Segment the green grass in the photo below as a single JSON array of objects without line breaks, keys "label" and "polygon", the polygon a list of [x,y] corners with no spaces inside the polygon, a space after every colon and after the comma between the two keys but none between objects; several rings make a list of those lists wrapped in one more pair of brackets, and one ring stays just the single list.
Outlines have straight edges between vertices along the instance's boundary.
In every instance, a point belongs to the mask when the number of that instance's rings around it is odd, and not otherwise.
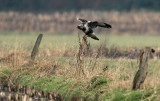
[{"label": "green grass", "polygon": [[[160,37],[156,35],[109,35],[97,34],[97,35],[100,39],[100,41],[97,41],[90,38],[88,38],[88,40],[91,44],[91,47],[95,47],[99,46],[104,43],[108,47],[118,47],[122,48],[129,47],[146,47],[144,46],[158,47],[160,44]],[[6,32],[8,33],[1,32],[0,35],[0,45],[6,48],[14,48],[19,47],[23,48],[30,49],[32,48],[35,41],[38,35],[33,33],[29,34],[27,34],[23,32],[22,33],[18,32]],[[71,48],[69,49],[74,49],[78,47],[78,36],[75,32],[75,34],[44,34],[43,40],[42,41],[41,48],[51,48],[62,49],[66,49]],[[81,34],[81,38],[82,36],[84,34]]]},{"label": "green grass", "polygon": [[108,99],[108,101],[140,101],[144,100],[144,101],[148,101],[149,100],[145,100],[152,95],[153,94],[153,90],[151,89],[150,91],[149,89],[141,90],[134,91],[130,90],[126,90],[118,88],[116,89],[112,92],[110,92],[104,96],[103,95],[102,100],[103,100],[107,101],[105,100]]},{"label": "green grass", "polygon": [[[34,76],[32,75],[28,75],[27,72],[22,72],[24,73],[17,74],[18,76],[16,79],[18,83],[23,84],[21,85],[26,85],[32,88],[34,87],[37,91],[41,90],[45,91],[45,94],[50,91],[52,91],[58,93],[63,97],[64,101],[70,101],[72,97],[77,97],[77,96],[86,98],[87,101],[139,101],[143,100],[148,101],[146,100],[149,96],[151,99],[155,99],[155,97],[151,97],[154,92],[154,90],[152,89],[137,90],[137,91],[128,90],[120,88],[116,88],[115,90],[109,92],[108,89],[108,84],[113,83],[108,78],[101,76],[94,77],[91,79],[95,79],[91,81],[93,82],[83,81],[83,82],[79,80],[69,78],[53,76],[49,77],[45,77],[34,79]],[[157,96],[160,94],[158,93],[157,92],[155,96]],[[89,83],[91,84],[89,85],[91,86],[87,87]],[[158,90],[157,88],[156,90]],[[9,74],[8,75],[9,77]]]}]

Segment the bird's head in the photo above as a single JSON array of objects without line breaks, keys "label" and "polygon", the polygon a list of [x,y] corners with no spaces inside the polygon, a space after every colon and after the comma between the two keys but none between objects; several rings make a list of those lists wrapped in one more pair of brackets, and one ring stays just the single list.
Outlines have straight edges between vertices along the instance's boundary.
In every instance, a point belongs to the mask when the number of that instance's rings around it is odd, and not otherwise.
[{"label": "bird's head", "polygon": [[81,24],[76,27],[81,30],[85,29],[85,27]]}]

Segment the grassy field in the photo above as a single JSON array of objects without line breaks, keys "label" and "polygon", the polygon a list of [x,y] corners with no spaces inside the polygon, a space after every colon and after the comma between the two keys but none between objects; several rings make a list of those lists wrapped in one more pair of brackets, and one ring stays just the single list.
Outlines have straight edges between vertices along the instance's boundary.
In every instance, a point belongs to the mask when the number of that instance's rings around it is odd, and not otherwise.
[{"label": "grassy field", "polygon": [[[11,79],[15,85],[19,83],[31,87],[35,87],[37,90],[52,91],[56,92],[63,96],[66,101],[70,100],[72,97],[77,96],[85,97],[89,101],[151,101],[159,101],[160,97],[160,93],[159,89],[160,83],[160,60],[156,59],[149,60],[148,73],[147,77],[143,86],[140,90],[135,91],[131,91],[133,78],[138,68],[138,60],[136,59],[117,58],[117,59],[101,57],[97,58],[91,57],[81,57],[82,61],[81,66],[85,72],[78,75],[76,73],[77,61],[76,54],[68,57],[63,55],[69,49],[74,53],[78,53],[78,38],[77,34],[70,35],[68,34],[63,35],[63,34],[58,35],[58,34],[53,35],[45,34],[42,40],[42,44],[40,45],[40,49],[35,61],[35,64],[31,66],[26,65],[29,60],[31,51],[34,45],[34,43],[38,35],[33,33],[32,34],[18,33],[14,32],[12,34],[8,32],[7,33],[1,32],[0,37],[0,60],[0,83],[6,83],[8,78],[11,74]],[[126,35],[97,35],[100,39],[100,41],[96,41],[88,38],[92,47],[98,49],[102,43],[108,47],[119,47],[125,50],[129,47],[143,48],[146,46],[155,47],[159,47],[160,40],[159,42],[160,37],[151,35],[136,35],[132,36]],[[53,76],[52,71],[54,65],[58,66],[57,67],[56,72]],[[105,71],[102,70],[107,66],[109,68]],[[97,54],[97,50],[96,52],[93,54]],[[92,71],[93,66],[94,70]],[[96,78],[96,81],[93,79]]]},{"label": "grassy field", "polygon": [[[97,47],[101,45],[102,44],[106,44],[106,46],[113,47],[120,47],[124,48],[131,47],[143,47],[147,46],[154,47],[159,47],[160,41],[160,36],[156,35],[119,35],[115,35],[97,34],[98,38],[99,36],[100,41],[97,41],[90,38],[88,38],[89,41],[93,47]],[[70,48],[74,49],[77,48],[78,44],[78,36],[75,32],[75,34],[51,34],[44,34],[43,41],[41,45],[41,48],[45,48],[47,47],[61,49]],[[16,32],[10,33],[12,32],[1,32],[0,35],[0,45],[3,46],[12,47],[17,46],[26,48],[30,48],[33,45],[38,34],[32,33],[31,34]],[[80,33],[82,37],[85,34],[81,33]]]}]

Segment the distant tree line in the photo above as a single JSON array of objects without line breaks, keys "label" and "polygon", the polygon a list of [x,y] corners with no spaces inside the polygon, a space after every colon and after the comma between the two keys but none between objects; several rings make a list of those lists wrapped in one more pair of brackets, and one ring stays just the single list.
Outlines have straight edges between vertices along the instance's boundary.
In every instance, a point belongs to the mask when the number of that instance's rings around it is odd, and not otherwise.
[{"label": "distant tree line", "polygon": [[0,0],[0,11],[24,11],[31,12],[29,11],[36,12],[46,12],[61,11],[69,11],[73,10],[78,11],[83,9],[98,10],[111,10],[126,11],[143,9],[150,10],[159,11],[160,9],[160,0]]}]

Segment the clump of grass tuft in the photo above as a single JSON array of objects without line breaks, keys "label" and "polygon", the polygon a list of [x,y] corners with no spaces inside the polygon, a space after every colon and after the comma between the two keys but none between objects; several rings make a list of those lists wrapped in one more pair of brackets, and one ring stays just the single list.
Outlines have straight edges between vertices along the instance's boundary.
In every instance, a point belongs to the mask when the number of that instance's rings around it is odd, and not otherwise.
[{"label": "clump of grass tuft", "polygon": [[12,72],[12,71],[8,69],[4,69],[0,71],[0,84],[5,85],[8,83],[8,80]]},{"label": "clump of grass tuft", "polygon": [[12,71],[9,69],[4,69],[0,71],[2,73],[6,75],[11,75]]},{"label": "clump of grass tuft", "polygon": [[91,84],[88,89],[91,90],[103,84],[106,84],[106,86],[108,81],[109,81],[106,77],[100,76],[96,76],[92,78],[91,79]]},{"label": "clump of grass tuft", "polygon": [[153,90],[139,90],[135,91],[131,91],[131,92],[128,96],[127,95],[125,100],[128,101],[140,101],[152,95],[153,94]]},{"label": "clump of grass tuft", "polygon": [[125,97],[122,92],[117,92],[111,100],[112,101],[125,101]]},{"label": "clump of grass tuft", "polygon": [[147,90],[149,89],[143,90],[138,90],[136,91],[130,90],[118,89],[120,88],[116,89],[112,92],[109,93],[102,97],[102,100],[106,100],[107,99],[113,101],[139,101],[144,100],[151,96],[153,94],[153,90]]}]

